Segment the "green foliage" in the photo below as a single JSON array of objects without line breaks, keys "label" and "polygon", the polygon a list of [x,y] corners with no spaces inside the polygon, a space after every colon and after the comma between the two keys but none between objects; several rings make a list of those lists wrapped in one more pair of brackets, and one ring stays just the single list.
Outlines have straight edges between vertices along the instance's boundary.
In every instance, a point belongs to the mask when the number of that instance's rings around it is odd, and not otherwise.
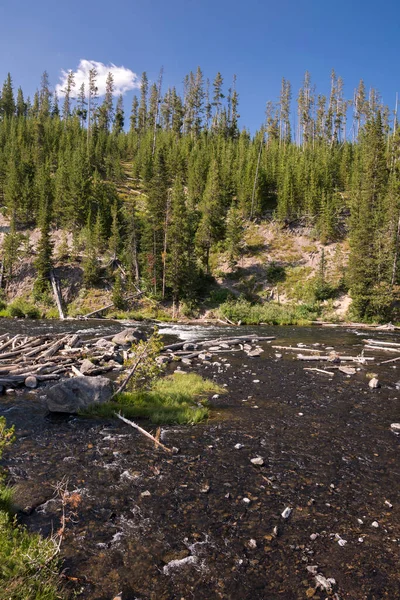
[{"label": "green foliage", "polygon": [[10,304],[7,309],[8,315],[11,317],[36,319],[40,318],[41,314],[39,310],[36,306],[21,298],[19,298]]},{"label": "green foliage", "polygon": [[286,276],[286,272],[284,267],[273,262],[266,268],[265,272],[267,279],[268,283],[270,283],[274,285],[285,280]]},{"label": "green foliage", "polygon": [[146,418],[155,424],[195,424],[207,418],[209,411],[205,405],[207,397],[213,393],[224,393],[225,389],[220,387],[212,381],[201,378],[198,374],[175,373],[172,375],[155,380],[150,390],[124,393],[117,395],[116,401],[91,407],[85,414],[110,417],[116,412],[120,412],[127,418]]},{"label": "green foliage", "polygon": [[55,557],[55,546],[51,540],[44,539],[37,535],[28,533],[24,528],[17,525],[6,512],[0,510],[0,600],[55,600],[60,598],[60,582],[58,572],[59,562]]},{"label": "green foliage", "polygon": [[260,305],[253,304],[245,299],[234,301],[229,301],[220,306],[219,310],[222,316],[234,322],[241,322],[248,325],[254,324],[285,325],[305,325],[309,324],[318,317],[318,308],[313,305],[303,304],[292,305],[290,304],[283,305],[272,302],[266,304]]},{"label": "green foliage", "polygon": [[135,372],[128,385],[128,389],[133,390],[148,389],[156,378],[162,373],[162,366],[158,364],[156,360],[164,344],[156,328],[151,337],[146,341],[140,341],[134,348],[134,357],[126,363],[128,369],[137,362],[138,358],[141,357],[140,361],[136,367]]},{"label": "green foliage", "polygon": [[[0,471],[0,600],[54,600],[59,599],[60,583],[58,572],[58,562],[55,545],[52,540],[46,540],[37,535],[28,533],[25,528],[18,525],[10,515],[13,496],[13,490],[3,484],[3,475]],[[0,417],[0,460],[4,449],[14,441],[14,427],[7,428],[4,417]]]},{"label": "green foliage", "polygon": [[233,298],[232,292],[225,288],[220,288],[216,289],[212,289],[206,301],[207,305],[213,308],[217,307],[220,305]]},{"label": "green foliage", "polygon": [[[72,256],[82,262],[86,286],[94,286],[100,281],[99,258],[104,252],[121,260],[131,282],[158,297],[175,302],[198,300],[207,294],[204,275],[212,272],[220,251],[225,251],[233,268],[242,254],[273,253],[277,262],[292,263],[300,257],[291,235],[293,226],[304,226],[326,244],[349,234],[351,250],[348,273],[355,314],[360,318],[388,318],[396,312],[396,285],[400,284],[398,215],[400,210],[400,128],[394,131],[376,90],[371,89],[368,102],[363,84],[357,88],[353,129],[354,141],[346,141],[346,101],[342,79],[332,73],[329,99],[317,94],[308,72],[297,95],[297,112],[291,106],[292,91],[290,82],[283,80],[278,106],[268,103],[265,124],[251,136],[244,126],[239,134],[238,93],[219,73],[214,81],[212,97],[207,97],[204,76],[200,68],[186,76],[183,97],[170,87],[160,99],[157,87],[143,73],[140,100],[134,99],[128,132],[122,127],[125,119],[121,98],[114,104],[112,77],[108,79],[107,92],[100,106],[96,105],[96,71],[91,70],[89,89],[73,92],[73,75],[69,76],[61,114],[45,73],[31,104],[25,101],[21,88],[15,99],[11,75],[5,79],[0,96],[0,181],[4,202],[4,213],[10,220],[10,231],[5,237],[3,248],[4,274],[8,284],[20,267],[21,249],[20,227],[41,229],[35,259],[37,274],[34,293],[41,301],[48,292],[48,279],[53,260],[52,231],[54,226],[73,233]],[[283,230],[268,242],[256,223],[243,225],[251,212],[259,218],[271,218],[273,210]],[[314,298],[329,299],[331,292],[323,280],[313,289]],[[299,115],[293,140],[291,114]],[[62,243],[58,258],[67,259],[67,246]],[[270,283],[280,283],[279,274],[270,272]],[[84,247],[78,243],[81,232],[86,236]]]},{"label": "green foliage", "polygon": [[124,297],[123,291],[123,287],[120,273],[117,273],[115,277],[113,289],[112,294],[112,300],[114,304],[115,309],[120,310],[124,310],[126,303]]}]

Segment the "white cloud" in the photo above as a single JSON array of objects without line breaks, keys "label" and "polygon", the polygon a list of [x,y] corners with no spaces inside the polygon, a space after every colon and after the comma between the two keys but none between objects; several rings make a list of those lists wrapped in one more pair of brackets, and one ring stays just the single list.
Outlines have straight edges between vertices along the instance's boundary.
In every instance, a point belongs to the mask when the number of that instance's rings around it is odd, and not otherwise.
[{"label": "white cloud", "polygon": [[[78,68],[74,72],[75,89],[74,87],[74,95],[76,95],[83,82],[87,94],[88,88],[89,70],[93,68],[97,69],[98,75],[96,82],[99,96],[105,95],[107,75],[110,71],[113,75],[114,81],[114,96],[124,93],[135,88],[140,88],[140,79],[133,71],[122,66],[118,67],[113,64],[106,65],[100,62],[83,59],[79,62]],[[68,71],[61,70],[60,82],[56,87],[57,94],[62,96],[67,82]]]}]

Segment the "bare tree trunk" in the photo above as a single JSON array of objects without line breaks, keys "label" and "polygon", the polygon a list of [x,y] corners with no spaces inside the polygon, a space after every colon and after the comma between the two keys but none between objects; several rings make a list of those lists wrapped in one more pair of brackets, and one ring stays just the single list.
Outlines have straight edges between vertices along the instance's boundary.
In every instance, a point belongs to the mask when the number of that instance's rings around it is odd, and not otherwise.
[{"label": "bare tree trunk", "polygon": [[51,270],[50,273],[50,278],[55,299],[60,318],[62,320],[64,320],[64,315],[62,307],[61,298],[56,281],[53,270]]},{"label": "bare tree trunk", "polygon": [[168,230],[169,219],[170,197],[170,192],[168,191],[166,210],[165,224],[164,233],[163,259],[163,265],[162,288],[162,298],[164,299],[165,295],[166,279],[166,264],[167,252]]},{"label": "bare tree trunk", "polygon": [[398,253],[399,249],[400,229],[400,216],[399,214],[397,229],[396,235],[395,250],[392,273],[391,285],[393,286],[395,281],[397,268]]},{"label": "bare tree trunk", "polygon": [[158,122],[159,112],[159,106],[161,99],[161,90],[163,74],[163,67],[161,67],[158,80],[157,98],[156,113],[154,120],[153,137],[152,157],[153,155],[154,157],[156,146],[156,135]]}]

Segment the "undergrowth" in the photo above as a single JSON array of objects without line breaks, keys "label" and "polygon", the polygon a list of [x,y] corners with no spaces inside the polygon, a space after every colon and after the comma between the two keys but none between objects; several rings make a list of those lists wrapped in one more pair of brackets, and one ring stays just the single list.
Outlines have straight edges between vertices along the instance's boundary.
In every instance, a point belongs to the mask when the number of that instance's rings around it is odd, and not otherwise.
[{"label": "undergrowth", "polygon": [[[11,511],[13,496],[13,490],[4,484],[4,476],[0,471],[0,600],[55,600],[60,598],[59,562],[56,556],[54,542],[50,539],[43,538],[39,535],[30,533],[23,527],[17,524],[16,518],[12,516]],[[0,458],[5,447],[12,443],[14,436],[13,428],[6,428],[5,418],[0,417]]]},{"label": "undergrowth", "polygon": [[241,321],[242,324],[258,324],[263,323],[271,325],[307,325],[317,318],[319,313],[319,308],[315,305],[301,304],[293,305],[287,304],[283,305],[272,302],[263,305],[255,304],[243,299],[235,301],[229,301],[221,305],[219,309],[221,315],[226,318],[236,323]]},{"label": "undergrowth", "polygon": [[116,396],[115,401],[89,407],[84,414],[90,416],[112,417],[115,412],[119,412],[127,418],[145,418],[155,424],[193,424],[198,423],[208,417],[209,411],[206,405],[208,396],[212,393],[222,393],[226,391],[212,381],[205,379],[198,375],[174,372],[174,374],[157,380],[148,391],[135,391],[122,393]]}]

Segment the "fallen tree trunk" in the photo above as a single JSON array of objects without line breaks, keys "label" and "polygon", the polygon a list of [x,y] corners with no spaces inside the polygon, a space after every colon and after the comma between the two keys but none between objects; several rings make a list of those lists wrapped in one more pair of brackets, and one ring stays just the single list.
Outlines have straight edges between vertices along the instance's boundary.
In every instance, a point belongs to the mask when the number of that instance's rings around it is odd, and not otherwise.
[{"label": "fallen tree trunk", "polygon": [[[341,361],[352,361],[357,362],[370,361],[374,361],[375,357],[351,356],[338,356],[337,358]],[[300,360],[309,361],[323,361],[327,362],[332,361],[332,357],[328,356],[305,356],[300,354],[296,357]]]},{"label": "fallen tree trunk", "polygon": [[129,420],[124,417],[119,413],[114,413],[114,415],[125,423],[129,425],[137,430],[145,436],[153,441],[156,445],[164,450],[169,453],[173,453],[173,450],[167,447],[145,430],[132,421]]}]

